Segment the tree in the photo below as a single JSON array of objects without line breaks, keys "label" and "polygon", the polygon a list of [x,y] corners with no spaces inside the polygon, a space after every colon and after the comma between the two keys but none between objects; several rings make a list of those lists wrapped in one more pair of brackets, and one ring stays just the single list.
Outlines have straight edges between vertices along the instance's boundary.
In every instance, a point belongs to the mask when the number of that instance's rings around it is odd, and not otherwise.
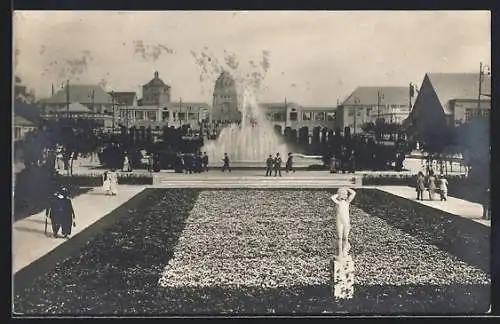
[{"label": "tree", "polygon": [[25,103],[31,104],[35,102],[35,95],[33,90],[28,90],[28,88],[25,84],[24,86],[21,79],[19,76],[15,76],[14,91],[14,97],[16,101],[19,101]]}]

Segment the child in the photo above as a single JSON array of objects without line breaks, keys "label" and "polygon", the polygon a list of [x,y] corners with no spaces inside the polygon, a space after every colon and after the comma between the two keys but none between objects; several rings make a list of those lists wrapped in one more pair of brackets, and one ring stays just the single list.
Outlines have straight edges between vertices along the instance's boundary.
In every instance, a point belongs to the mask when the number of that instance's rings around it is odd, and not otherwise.
[{"label": "child", "polygon": [[336,204],[336,225],[337,229],[338,249],[338,258],[347,258],[350,249],[350,245],[348,241],[348,238],[350,230],[350,221],[349,210],[350,204],[353,200],[356,194],[355,191],[349,188],[339,188],[336,194],[331,197],[332,201]]},{"label": "child", "polygon": [[440,175],[439,180],[439,186],[441,201],[445,201],[447,200],[448,182],[444,175]]}]

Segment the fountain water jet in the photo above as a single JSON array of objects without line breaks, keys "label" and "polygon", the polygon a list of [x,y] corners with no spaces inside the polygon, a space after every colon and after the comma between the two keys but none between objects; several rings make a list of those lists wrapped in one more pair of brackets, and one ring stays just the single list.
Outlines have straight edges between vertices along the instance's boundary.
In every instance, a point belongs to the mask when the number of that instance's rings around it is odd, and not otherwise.
[{"label": "fountain water jet", "polygon": [[283,161],[286,161],[286,156],[289,150],[278,134],[276,134],[272,126],[259,106],[254,93],[245,88],[242,97],[242,104],[238,107],[242,114],[242,119],[240,125],[232,124],[221,130],[217,140],[207,142],[202,149],[209,157],[209,161],[220,161],[225,153],[228,153],[230,160],[240,162],[264,162],[270,153],[274,156],[278,151],[282,157]]}]

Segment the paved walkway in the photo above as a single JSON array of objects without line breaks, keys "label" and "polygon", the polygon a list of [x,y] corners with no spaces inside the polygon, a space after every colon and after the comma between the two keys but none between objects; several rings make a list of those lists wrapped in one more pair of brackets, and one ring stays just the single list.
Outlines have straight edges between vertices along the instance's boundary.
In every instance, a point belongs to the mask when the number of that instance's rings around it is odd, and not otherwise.
[{"label": "paved walkway", "polygon": [[[383,186],[379,187],[372,187],[389,193],[397,196],[413,200],[421,204],[453,214],[459,216],[470,219],[481,224],[491,227],[491,220],[482,220],[483,208],[481,204],[475,203],[449,196],[447,201],[440,201],[438,193],[436,196],[437,200],[431,201],[427,200],[421,201],[417,201],[415,188],[403,186]],[[424,199],[428,199],[428,193],[424,191]]]},{"label": "paved walkway", "polygon": [[[65,241],[64,239],[58,239],[45,236],[44,232],[45,222],[45,210],[42,212],[15,222],[13,225],[12,245],[13,273],[17,272],[31,263],[50,252]],[[73,204],[76,214],[76,227],[73,228],[72,235],[75,235],[115,209],[143,190],[146,186],[133,186],[121,185],[117,196],[106,196],[100,187],[94,188],[88,193],[84,194],[73,199]],[[49,219],[48,226],[48,233],[52,234],[51,224]]]}]

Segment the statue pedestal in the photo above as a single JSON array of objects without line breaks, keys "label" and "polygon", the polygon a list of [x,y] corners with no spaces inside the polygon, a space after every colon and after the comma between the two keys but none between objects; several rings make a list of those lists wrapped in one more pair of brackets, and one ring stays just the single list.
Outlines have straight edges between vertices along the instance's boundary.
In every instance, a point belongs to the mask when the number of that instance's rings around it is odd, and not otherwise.
[{"label": "statue pedestal", "polygon": [[351,256],[344,258],[334,257],[331,262],[332,289],[333,294],[336,299],[352,299],[354,295],[354,262]]}]

